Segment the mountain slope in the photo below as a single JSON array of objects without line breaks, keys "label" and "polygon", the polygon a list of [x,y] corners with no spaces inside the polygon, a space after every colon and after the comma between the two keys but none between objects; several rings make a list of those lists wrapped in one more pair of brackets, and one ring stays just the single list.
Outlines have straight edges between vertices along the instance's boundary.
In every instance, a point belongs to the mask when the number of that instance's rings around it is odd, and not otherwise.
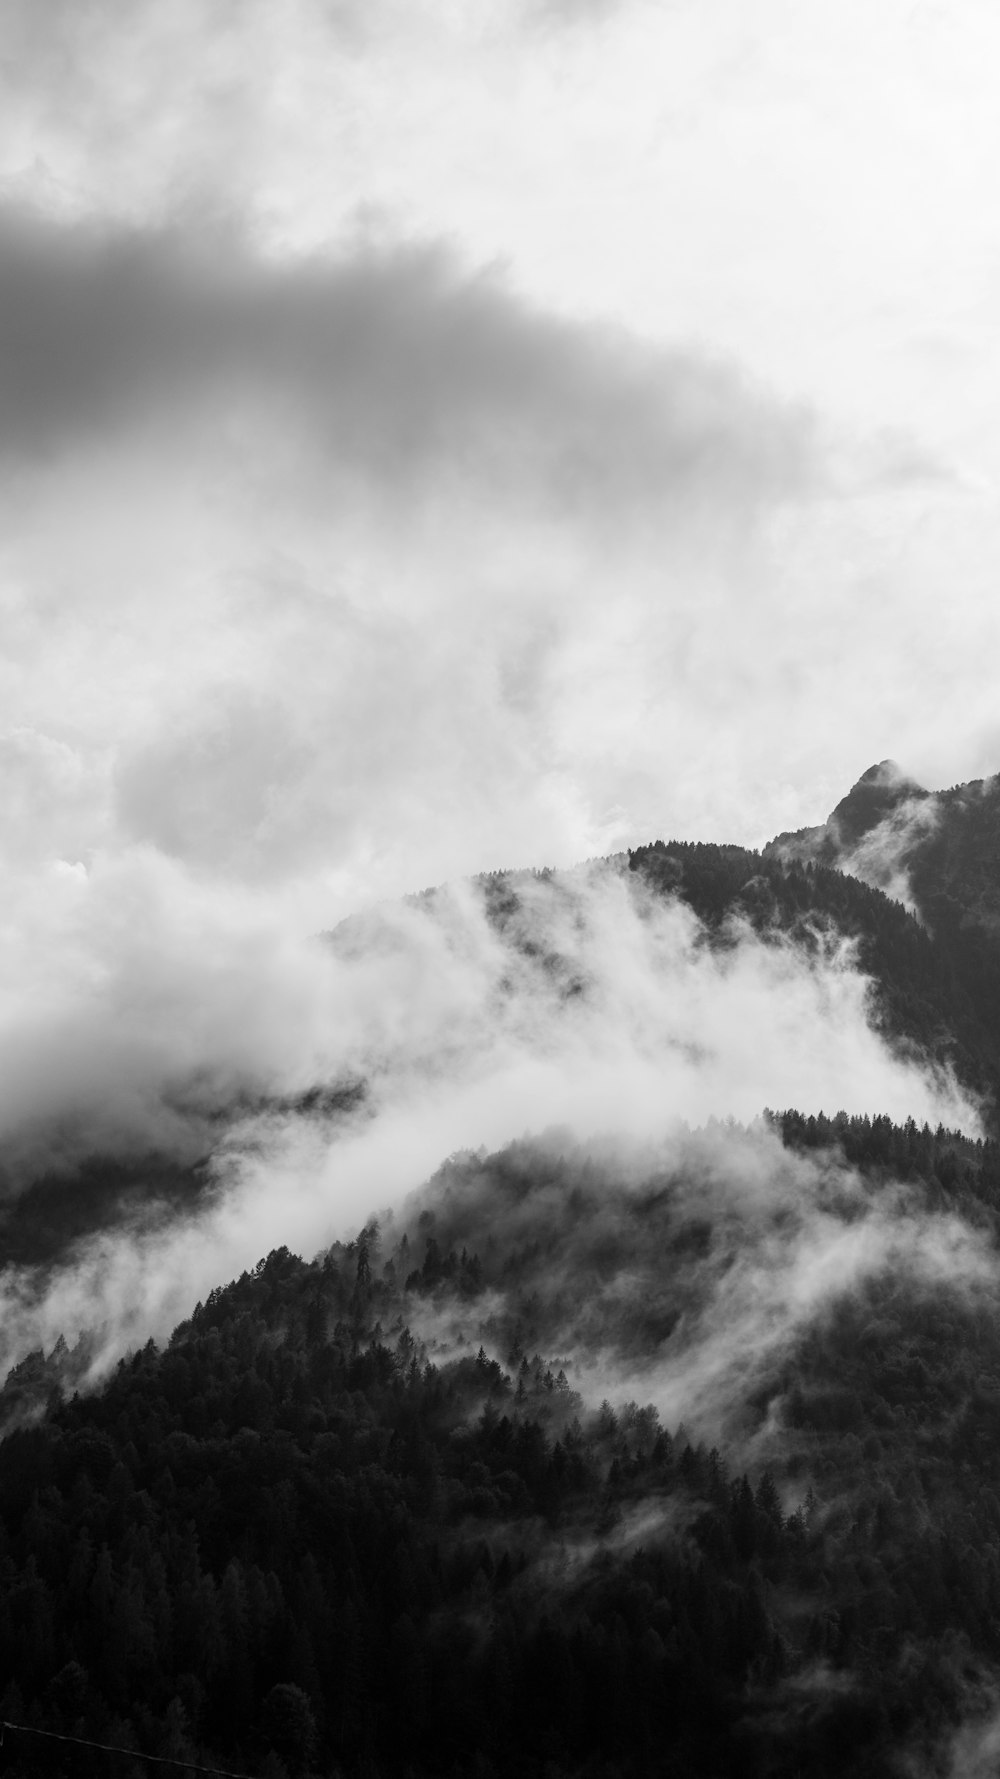
[{"label": "mountain slope", "polygon": [[[449,1159],[401,1209],[306,1264],[281,1246],[229,1286],[216,1286],[159,1351],[151,1341],[95,1389],[92,1339],[27,1353],[0,1392],[0,1701],[11,1773],[69,1773],[64,1735],[278,1779],[357,1772],[375,1779],[650,1779],[668,1769],[683,1779],[930,1775],[970,1771],[1000,1688],[1000,1417],[1000,1144],[827,1105],[666,1130],[581,1141],[568,1129]],[[459,1078],[465,1053],[486,1065],[497,1032],[518,1056],[552,1055],[568,1030],[572,1069],[587,1067],[595,1037],[675,944],[630,1064],[650,1045],[655,1092],[676,1038],[657,1048],[672,993],[732,981],[747,954],[824,981],[845,950],[871,981],[869,1016],[897,1054],[955,1074],[990,1105],[1000,1076],[1000,1004],[989,923],[974,912],[989,870],[984,823],[962,803],[953,878],[969,904],[936,924],[818,854],[853,862],[874,834],[916,833],[931,797],[881,768],[835,811],[837,828],[799,851],[659,842],[573,872],[500,872],[344,923],[327,942],[359,997],[399,960],[408,1019],[366,1025],[366,1072],[234,1109],[255,1144],[274,1125],[312,1132],[319,1150],[367,1127],[396,1068],[420,1102]],[[158,1168],[151,1226],[141,1163],[91,1164],[92,1213],[108,1227],[146,1215],[155,1265],[157,1224],[178,1215],[196,1233],[228,1189],[226,1171]],[[39,1182],[5,1211],[16,1304],[58,1272],[61,1240],[77,1242],[88,1224],[65,1176]],[[427,1021],[444,978],[460,991]]]},{"label": "mountain slope", "polygon": [[932,1065],[953,1069],[960,1080],[982,1098],[987,1122],[993,1128],[1000,1075],[1000,957],[967,940],[929,932],[907,909],[878,888],[823,863],[787,857],[773,845],[762,854],[734,847],[659,842],[630,854],[630,865],[666,895],[678,896],[694,910],[718,943],[729,943],[733,918],[750,924],[761,937],[815,951],[834,933],[855,942],[859,966],[873,979],[872,1019],[886,1040],[904,1054],[924,1057]]},{"label": "mountain slope", "polygon": [[[492,1067],[489,1047],[500,1036],[521,1056],[550,1058],[564,1041],[591,1055],[603,1042],[633,1044],[625,967],[640,997],[655,979],[657,911],[676,951],[676,968],[646,1005],[641,1042],[675,1055],[689,1036],[675,1012],[685,992],[721,994],[720,975],[698,963],[729,952],[737,962],[758,947],[802,962],[801,977],[848,947],[872,985],[867,1017],[896,1055],[933,1073],[949,1070],[982,1104],[991,1130],[1000,1072],[1000,959],[979,929],[931,930],[882,891],[828,866],[735,847],[659,841],[626,856],[567,871],[499,872],[343,922],[326,940],[348,1000],[365,1009],[362,1042],[335,1074],[294,1095],[245,1094],[213,1116],[217,1149],[240,1130],[314,1125],[333,1136],[376,1114],[387,1083],[454,1076],[471,1055]],[[0,1241],[8,1266],[50,1266],[100,1232],[158,1230],[175,1218],[199,1214],[219,1198],[220,1175],[208,1156],[195,1168],[152,1152],[92,1156],[8,1188],[0,1199]],[[780,1010],[780,983],[758,1003],[759,1018]],[[834,1112],[850,1096],[830,1086],[826,1103],[810,1109]],[[748,1110],[779,1093],[768,1085]],[[716,1024],[705,1036],[713,1044],[725,1035]],[[674,919],[678,907],[696,921]]]},{"label": "mountain slope", "polygon": [[[1000,1509],[990,1479],[1000,1462],[1000,1296],[996,1146],[861,1119],[826,1125],[790,1113],[754,1130],[709,1127],[654,1155],[557,1139],[452,1160],[395,1220],[304,1264],[283,1248],[205,1301],[159,1353],[152,1344],[122,1363],[104,1389],[32,1421],[22,1379],[10,1380],[2,1406],[22,1424],[0,1446],[0,1702],[8,1773],[69,1772],[66,1745],[30,1735],[31,1728],[264,1775],[360,1772],[391,1778],[651,1779],[667,1770],[690,1779],[825,1779],[947,1771],[955,1736],[975,1734],[1000,1667]],[[598,1402],[602,1373],[616,1401]]]},{"label": "mountain slope", "polygon": [[935,932],[976,928],[996,939],[1000,934],[1000,775],[931,793],[906,776],[891,760],[869,768],[821,826],[779,835],[764,848],[765,856],[800,861],[815,860],[845,870],[876,886],[903,894]]},{"label": "mountain slope", "polygon": [[963,1077],[988,1096],[990,1118],[995,1119],[1000,1063],[1000,776],[930,793],[903,775],[891,760],[870,768],[820,827],[777,835],[763,850],[765,860],[798,868],[812,864],[837,869],[904,901],[914,911],[932,941],[943,993],[955,1009],[947,1022],[957,1041],[956,1065]]}]

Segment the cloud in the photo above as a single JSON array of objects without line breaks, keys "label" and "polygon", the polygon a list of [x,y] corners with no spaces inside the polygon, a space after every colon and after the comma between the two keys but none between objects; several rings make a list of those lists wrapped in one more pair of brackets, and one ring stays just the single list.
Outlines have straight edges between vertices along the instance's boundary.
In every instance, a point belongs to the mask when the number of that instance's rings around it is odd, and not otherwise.
[{"label": "cloud", "polygon": [[192,1160],[213,1141],[215,1115],[242,1093],[317,1074],[314,968],[307,947],[284,941],[279,928],[233,895],[212,898],[153,853],[136,848],[125,857],[92,859],[90,867],[57,865],[25,880],[8,874],[4,888],[7,917],[0,943],[5,983],[0,1038],[4,1083],[0,1095],[0,1163],[8,1192],[53,1166],[71,1168],[88,1154],[126,1156],[153,1151]]},{"label": "cloud", "polygon": [[[810,41],[759,83],[760,32],[739,45],[687,7],[680,36],[639,7],[614,41],[601,4],[559,5],[509,13],[398,4],[174,4],[1,0],[0,243],[0,882],[5,1003],[0,1013],[0,1140],[11,1181],[95,1147],[135,1156],[148,1144],[189,1159],[217,1142],[219,1110],[241,1095],[291,1096],[317,1080],[368,1076],[367,1110],[333,1130],[283,1114],[246,1121],[218,1163],[225,1190],[209,1221],[94,1244],[58,1286],[9,1279],[15,1345],[75,1317],[108,1314],[114,1343],[179,1315],[192,1295],[281,1240],[307,1247],[434,1169],[442,1153],[562,1118],[580,1131],[787,1102],[969,1119],[948,1086],[891,1061],[867,1026],[864,981],[836,950],[815,967],[745,938],[726,962],[710,956],[683,915],[635,908],[614,878],[526,913],[587,985],[566,999],[493,934],[459,890],[438,922],[411,908],[385,914],[371,954],[337,958],[305,937],[359,900],[496,864],[562,862],[670,833],[753,842],[793,821],[846,754],[877,755],[988,717],[995,700],[986,619],[998,546],[992,505],[969,500],[929,538],[923,516],[939,463],[908,408],[866,448],[854,438],[833,467],[819,421],[742,373],[726,348],[820,387],[878,384],[891,354],[844,322],[837,207],[844,137],[839,110],[813,106],[820,136],[801,138],[799,78],[836,65]],[[946,583],[965,589],[947,628],[919,622]],[[664,335],[654,340],[592,318],[602,304]],[[884,221],[882,178],[855,216]],[[806,155],[788,187],[790,130]]]},{"label": "cloud", "polygon": [[481,1257],[488,1289],[482,1297],[437,1295],[415,1301],[410,1325],[439,1353],[475,1353],[481,1342],[506,1365],[516,1343],[554,1358],[592,1408],[603,1400],[653,1402],[668,1428],[682,1421],[693,1435],[730,1444],[766,1464],[789,1443],[782,1412],[798,1342],[879,1279],[926,1299],[951,1293],[985,1306],[996,1301],[1000,1275],[979,1231],[947,1211],[932,1213],[914,1188],[883,1181],[876,1192],[836,1153],[787,1151],[764,1121],[746,1125],[714,1120],[692,1131],[680,1124],[652,1142],[637,1141],[625,1125],[617,1135],[580,1141],[565,1127],[499,1152],[455,1155],[404,1206],[387,1237],[390,1244],[406,1229],[411,1266],[419,1268],[430,1235],[443,1255],[464,1249]]},{"label": "cloud", "polygon": [[46,867],[53,856],[77,856],[89,846],[102,802],[102,762],[85,759],[65,742],[27,726],[16,725],[0,733],[0,828],[6,861],[17,860],[26,868]]},{"label": "cloud", "polygon": [[349,5],[318,7],[310,0],[277,9],[252,0],[240,5],[221,0],[209,14],[191,0],[181,0],[166,14],[150,0],[138,0],[125,11],[102,0],[54,0],[43,17],[27,0],[1,0],[0,15],[5,53],[0,63],[3,121],[0,125],[0,162],[9,182],[69,212],[172,203],[227,187],[232,193],[260,176],[260,140],[272,109],[275,67],[289,64],[289,48],[304,37],[340,50],[351,37],[330,31],[332,22],[357,10]]},{"label": "cloud", "polygon": [[[660,824],[666,760],[675,796],[690,801],[673,826],[701,830],[707,778],[728,804],[732,751],[722,732],[737,680],[756,675],[762,634],[760,533],[777,506],[813,495],[823,456],[812,421],[695,351],[657,348],[600,323],[568,320],[529,303],[495,270],[470,271],[449,247],[351,240],[325,255],[264,256],[238,227],[179,221],[158,228],[52,220],[8,205],[0,219],[0,493],[6,512],[0,559],[0,689],[10,725],[79,762],[79,818],[45,796],[31,847],[69,861],[142,843],[203,872],[261,885],[313,877],[317,907],[496,864],[577,858],[648,838]],[[696,775],[682,765],[685,752],[703,756]]]},{"label": "cloud", "polygon": [[882,890],[920,916],[910,880],[911,853],[940,825],[941,798],[925,789],[889,758],[868,769],[822,825],[775,837],[766,851],[785,860],[811,860],[829,864]]},{"label": "cloud", "polygon": [[[109,1354],[136,1328],[162,1333],[196,1297],[282,1242],[309,1252],[419,1184],[446,1154],[558,1123],[582,1138],[623,1130],[631,1142],[659,1140],[678,1118],[753,1117],[764,1103],[835,1104],[976,1127],[976,1116],[948,1082],[891,1057],[866,1021],[866,984],[842,949],[811,960],[746,933],[724,954],[707,947],[689,910],[652,898],[629,872],[610,865],[551,879],[518,879],[518,907],[498,929],[474,885],[382,909],[342,930],[333,944],[297,944],[255,904],[192,888],[152,852],[56,887],[64,897],[62,928],[41,986],[36,969],[15,977],[0,1034],[0,1138],[7,1161],[25,1174],[85,1152],[141,1153],[143,1145],[187,1157],[213,1144],[217,1194],[194,1219],[100,1237],[54,1278],[8,1277],[20,1309],[7,1319],[8,1340],[37,1344],[78,1301],[109,1324]],[[367,1083],[365,1101],[332,1124],[274,1105],[218,1123],[233,1094],[294,1097],[315,1083]],[[774,1196],[766,1176],[743,1165],[738,1190]],[[795,1275],[792,1304],[809,1282]]]},{"label": "cloud", "polygon": [[525,0],[524,13],[529,23],[538,23],[551,26],[590,27],[601,24],[622,9],[623,0]]},{"label": "cloud", "polygon": [[396,248],[274,264],[255,256],[239,239],[176,229],[154,233],[52,224],[9,210],[0,220],[0,308],[4,322],[0,360],[0,440],[14,453],[47,449],[166,413],[183,426],[196,415],[216,429],[246,421],[246,406],[259,425],[304,432],[329,463],[397,494],[443,475],[471,479],[499,494],[583,516],[717,498],[740,503],[801,490],[814,472],[814,444],[808,419],[754,394],[732,369],[686,354],[644,347],[611,329],[558,320],[517,298],[494,273],[465,274],[444,248]]},{"label": "cloud", "polygon": [[[49,875],[43,900],[12,909],[3,962],[8,990],[0,1023],[0,1136],[9,1166],[24,1148],[23,1171],[66,1155],[159,1149],[189,1155],[207,1142],[211,1119],[241,1096],[289,1096],[320,1084],[368,1081],[373,1120],[331,1150],[331,1165],[352,1207],[393,1179],[394,1157],[404,1160],[397,1189],[452,1150],[560,1121],[586,1134],[623,1125],[636,1137],[673,1117],[754,1116],[765,1103],[880,1111],[978,1128],[977,1115],[948,1076],[893,1059],[866,1018],[868,986],[847,945],[831,943],[812,961],[786,942],[765,944],[749,930],[735,929],[736,945],[721,953],[705,945],[697,919],[681,904],[656,899],[618,860],[552,877],[509,879],[512,902],[497,927],[487,884],[459,885],[349,921],[327,942],[297,939],[269,899],[197,883],[151,848]],[[267,1117],[258,1135],[278,1173],[284,1165]],[[358,1155],[358,1183],[343,1186],[352,1142]],[[300,1126],[290,1124],[292,1166]]]},{"label": "cloud", "polygon": [[[670,1425],[684,1418],[691,1426],[716,1434],[745,1420],[754,1388],[774,1372],[807,1328],[830,1314],[838,1301],[855,1295],[871,1280],[890,1274],[944,1291],[996,1291],[996,1269],[992,1258],[983,1254],[980,1236],[958,1218],[925,1214],[897,1202],[846,1222],[816,1204],[816,1182],[831,1185],[823,1170],[803,1169],[799,1177],[807,1213],[800,1206],[790,1228],[748,1226],[746,1240],[677,1343],[678,1353],[662,1352],[652,1364],[613,1378],[616,1395],[641,1393],[654,1402]],[[776,1434],[775,1426],[760,1430],[763,1448]],[[850,1194],[850,1180],[838,1182],[845,1197]],[[770,1407],[780,1422],[780,1400]]]},{"label": "cloud", "polygon": [[908,798],[899,804],[879,823],[838,857],[838,868],[882,890],[915,913],[919,913],[911,882],[908,861],[911,850],[932,834],[940,819],[940,804],[937,797],[932,794]]},{"label": "cloud", "polygon": [[[980,1713],[977,1719],[966,1721],[954,1735],[948,1748],[949,1764],[947,1770],[950,1779],[989,1779],[989,1775],[996,1771],[997,1760],[1000,1755],[1000,1708],[996,1705],[995,1689],[991,1709],[985,1709],[983,1699],[979,1699]],[[981,1685],[979,1690],[981,1695],[986,1689]]]}]

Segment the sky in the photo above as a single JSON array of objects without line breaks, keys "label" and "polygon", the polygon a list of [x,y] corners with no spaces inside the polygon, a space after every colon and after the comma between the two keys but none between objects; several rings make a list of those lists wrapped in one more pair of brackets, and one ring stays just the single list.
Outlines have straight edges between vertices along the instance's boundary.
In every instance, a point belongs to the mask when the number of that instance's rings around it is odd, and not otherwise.
[{"label": "sky", "polygon": [[750,9],[729,0],[482,0],[248,0],[216,5],[4,0],[0,8],[0,434],[3,820],[9,856],[63,872],[150,848],[200,881],[273,896],[321,925],[363,900],[493,866],[569,862],[662,835],[761,843],[778,830],[819,820],[872,760],[895,757],[933,788],[996,769],[1000,748],[992,681],[1000,455],[995,317],[1000,231],[991,197],[1000,133],[994,98],[1000,27],[986,4],[766,0]]},{"label": "sky", "polygon": [[266,1020],[242,984],[256,975],[280,1033],[295,1025],[285,949],[360,907],[482,870],[585,860],[663,836],[761,844],[776,832],[820,820],[872,762],[891,756],[931,788],[992,771],[1000,761],[993,678],[1000,624],[992,583],[1000,558],[997,302],[1000,228],[991,190],[1000,144],[995,93],[1000,27],[988,5],[814,0],[659,0],[218,0],[218,5],[0,0],[0,880],[1,1052],[29,1102],[46,1067],[97,1082],[101,1056],[124,1074],[183,1027],[202,1068],[220,1034],[234,1056]]},{"label": "sky", "polygon": [[[984,2],[809,0],[214,0],[0,1],[0,1136],[8,1184],[87,1148],[201,1153],[217,1107],[248,1091],[293,1095],[318,1079],[376,1078],[375,1117],[338,1146],[285,1124],[243,1155],[211,1243],[183,1230],[158,1303],[180,1303],[196,1252],[209,1281],[283,1239],[318,1244],[331,1222],[417,1184],[456,1146],[499,1143],[561,1117],[579,1133],[795,1103],[978,1124],[950,1081],[890,1057],[871,1032],[864,980],[836,940],[814,960],[765,952],[746,934],[730,967],[717,970],[674,911],[661,919],[626,901],[615,873],[579,888],[588,1016],[561,1020],[528,983],[507,1022],[494,1016],[508,969],[475,907],[437,929],[398,913],[400,896],[502,867],[570,866],[661,837],[762,844],[777,832],[820,821],[871,763],[891,757],[932,790],[1000,767],[993,666],[1000,651],[1000,430],[998,18]],[[383,906],[385,948],[350,966],[314,941],[353,911]],[[144,1267],[122,1249],[101,1276]]]}]

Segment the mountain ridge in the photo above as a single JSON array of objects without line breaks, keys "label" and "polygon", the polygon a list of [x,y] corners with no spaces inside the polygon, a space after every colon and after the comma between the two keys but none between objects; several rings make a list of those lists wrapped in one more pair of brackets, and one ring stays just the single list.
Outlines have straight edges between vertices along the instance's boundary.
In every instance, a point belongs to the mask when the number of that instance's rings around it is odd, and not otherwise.
[{"label": "mountain ridge", "polygon": [[1000,774],[966,782],[938,791],[929,791],[889,759],[867,768],[822,824],[778,834],[762,848],[764,856],[799,862],[820,862],[854,875],[906,902],[932,928],[977,927],[1000,938]]},{"label": "mountain ridge", "polygon": [[[587,973],[573,947],[580,917],[578,899],[592,877],[608,870],[659,900],[682,903],[697,920],[697,944],[720,953],[735,950],[748,930],[764,946],[789,947],[816,961],[835,937],[853,946],[858,968],[870,979],[869,1021],[896,1054],[952,1074],[983,1108],[984,1126],[994,1133],[1000,1076],[1000,953],[988,933],[956,921],[931,927],[877,885],[812,857],[802,859],[773,843],[758,852],[738,845],[660,840],[567,870],[486,872],[460,889],[472,895],[499,950],[494,966],[500,1001],[526,986],[556,1009],[587,998]],[[210,1202],[219,1190],[207,1151],[194,1163],[150,1151],[81,1155],[76,1164],[46,1169],[0,1200],[0,1236],[9,1264],[50,1264],[89,1235],[125,1224],[155,1226]],[[320,1079],[295,1094],[243,1093],[228,1110],[220,1105],[213,1121],[221,1144],[233,1122],[289,1118],[332,1126],[362,1115],[369,1083],[352,1072],[341,1079]],[[390,951],[400,940],[391,920],[395,904],[344,920],[322,939],[349,968]],[[405,899],[407,917],[440,929],[443,944],[451,943],[455,893],[445,884]]]},{"label": "mountain ridge", "polygon": [[0,1411],[15,1423],[0,1447],[0,1699],[11,1779],[71,1773],[60,1738],[90,1738],[151,1756],[291,1779],[356,1772],[394,1779],[657,1779],[666,1769],[684,1779],[886,1779],[905,1771],[944,1775],[958,1729],[983,1719],[1000,1658],[1000,1503],[986,1480],[1000,1461],[1000,1318],[996,1314],[1000,1157],[997,1145],[866,1119],[820,1120],[787,1110],[747,1130],[725,1123],[683,1133],[660,1154],[549,1138],[451,1158],[400,1212],[303,1262],[283,1246],[207,1296],[168,1340],[128,1355],[100,1389],[59,1401],[61,1352],[20,1367],[0,1394]]},{"label": "mountain ridge", "polygon": [[[24,1352],[0,1391],[0,1699],[11,1779],[69,1779],[68,1737],[167,1759],[286,1779],[507,1779],[841,1779],[965,1779],[962,1748],[989,1744],[1000,1670],[1000,1151],[994,1111],[1000,1074],[1000,957],[958,859],[954,919],[919,911],[814,853],[660,840],[571,872],[495,872],[344,923],[326,941],[356,985],[402,956],[407,994],[418,1009],[453,954],[465,959],[492,1027],[513,1012],[571,1024],[608,1014],[587,923],[674,936],[699,973],[667,985],[725,981],[747,955],[768,974],[793,960],[797,982],[851,980],[853,1019],[874,1025],[884,1048],[962,1081],[983,1103],[986,1135],[784,1101],[751,1121],[676,1119],[658,1135],[579,1136],[558,1124],[500,1147],[455,1150],[396,1207],[305,1261],[279,1245],[226,1285],[221,1277],[167,1337],[109,1362],[99,1329]],[[920,883],[936,881],[920,846],[949,827],[930,794],[883,761],[833,811],[843,858],[905,831]],[[207,1216],[225,1174],[93,1163],[77,1180],[100,1216],[134,1221],[151,1187],[162,1219]],[[377,1113],[380,1057],[364,1079],[239,1104],[250,1135],[284,1119],[327,1143]],[[6,1207],[0,1226],[16,1288],[59,1272],[53,1218],[73,1196],[65,1177]],[[982,809],[959,799],[967,853],[987,872]],[[456,1011],[443,1067],[468,1036]],[[66,1232],[80,1245],[79,1205]]]}]

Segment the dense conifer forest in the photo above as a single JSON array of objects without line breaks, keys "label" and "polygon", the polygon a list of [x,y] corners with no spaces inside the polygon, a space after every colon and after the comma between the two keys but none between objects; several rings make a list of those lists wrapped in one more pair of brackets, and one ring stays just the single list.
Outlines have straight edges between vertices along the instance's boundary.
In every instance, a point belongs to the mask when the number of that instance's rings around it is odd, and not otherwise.
[{"label": "dense conifer forest", "polygon": [[[402,1214],[307,1262],[281,1248],[200,1305],[160,1351],[152,1343],[123,1360],[101,1388],[67,1397],[67,1353],[36,1354],[7,1379],[0,1461],[0,1705],[9,1773],[145,1772],[144,1763],[30,1735],[33,1728],[255,1774],[477,1775],[833,1775],[947,1771],[951,1738],[988,1709],[1000,1663],[1000,1345],[998,1146],[888,1121],[785,1113],[748,1132],[724,1125],[682,1134],[658,1162],[560,1138],[452,1160]],[[641,1352],[652,1397],[663,1357],[676,1366],[720,1333],[718,1289],[734,1279],[734,1240],[781,1265],[774,1243],[812,1240],[816,1219],[843,1234],[888,1212],[924,1243],[842,1281],[744,1373],[735,1358],[708,1437],[694,1384],[686,1429],[643,1397],[594,1403],[592,1361],[621,1376]],[[754,1159],[767,1190],[755,1213],[736,1212],[725,1185]],[[974,1259],[937,1269],[919,1258],[961,1225]]]},{"label": "dense conifer forest", "polygon": [[1000,1076],[1000,950],[993,929],[962,920],[959,904],[952,898],[950,918],[940,919],[938,903],[932,928],[883,891],[823,863],[797,861],[732,846],[658,842],[630,853],[629,865],[665,894],[674,894],[692,908],[719,943],[736,915],[773,942],[781,939],[814,949],[833,932],[856,943],[859,965],[873,978],[875,1023],[892,1044],[951,1065],[960,1079],[987,1101],[987,1115],[992,1118]]},{"label": "dense conifer forest", "polygon": [[[605,1779],[958,1775],[989,1741],[1000,1697],[1000,1148],[994,1136],[1000,1061],[1000,954],[987,921],[919,919],[885,894],[820,862],[730,847],[660,842],[595,868],[623,872],[638,911],[675,898],[696,916],[695,944],[724,954],[747,937],[819,959],[844,945],[870,981],[870,1019],[897,1054],[950,1073],[983,1104],[984,1138],[830,1109],[766,1111],[755,1124],[676,1125],[663,1141],[578,1140],[566,1129],[450,1159],[406,1204],[307,1261],[280,1247],[196,1308],[161,1348],[151,1341],[107,1372],[99,1328],[26,1355],[0,1390],[0,1711],[6,1772],[149,1772],[143,1756],[274,1778]],[[211,1165],[156,1155],[90,1159],[8,1187],[0,1218],[6,1264],[47,1271],[97,1229],[198,1213],[219,1189]],[[571,874],[487,874],[471,886],[503,951],[561,1005],[589,992],[578,956],[558,942],[583,916]],[[352,1078],[252,1109],[330,1127],[366,1112],[366,1081]],[[348,958],[383,940],[372,921],[346,922],[327,941]],[[449,919],[444,890],[411,899],[419,915]]]}]

